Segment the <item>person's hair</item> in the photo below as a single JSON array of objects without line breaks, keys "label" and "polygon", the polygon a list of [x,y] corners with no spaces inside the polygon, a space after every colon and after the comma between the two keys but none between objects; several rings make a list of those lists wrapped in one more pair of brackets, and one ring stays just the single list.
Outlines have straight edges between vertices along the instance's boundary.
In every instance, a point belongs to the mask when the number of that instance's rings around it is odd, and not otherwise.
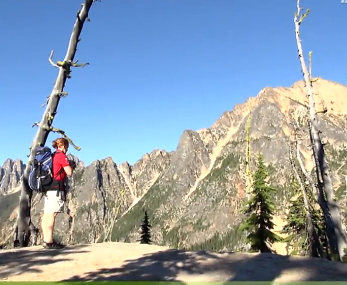
[{"label": "person's hair", "polygon": [[52,143],[52,147],[56,149],[60,148],[61,146],[65,146],[66,150],[69,146],[69,143],[67,139],[63,138],[59,138],[55,140]]}]

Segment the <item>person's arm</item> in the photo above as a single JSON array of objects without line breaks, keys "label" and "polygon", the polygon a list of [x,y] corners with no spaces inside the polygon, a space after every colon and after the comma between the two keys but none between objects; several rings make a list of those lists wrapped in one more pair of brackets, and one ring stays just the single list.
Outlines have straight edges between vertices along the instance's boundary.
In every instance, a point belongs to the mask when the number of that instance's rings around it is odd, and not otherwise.
[{"label": "person's arm", "polygon": [[65,173],[66,171],[67,176],[72,176],[73,172],[73,171],[70,165],[69,166],[65,166],[64,169]]},{"label": "person's arm", "polygon": [[61,164],[64,169],[65,173],[68,175],[66,176],[72,176],[73,172],[73,170],[66,155],[62,155],[61,158]]}]

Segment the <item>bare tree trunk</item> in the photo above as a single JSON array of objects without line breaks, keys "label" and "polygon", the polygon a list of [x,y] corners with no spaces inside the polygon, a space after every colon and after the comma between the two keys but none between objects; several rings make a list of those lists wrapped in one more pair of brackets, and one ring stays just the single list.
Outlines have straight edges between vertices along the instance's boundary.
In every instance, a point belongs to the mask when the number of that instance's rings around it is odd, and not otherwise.
[{"label": "bare tree trunk", "polygon": [[[26,167],[23,176],[19,206],[19,215],[17,221],[15,240],[19,246],[23,247],[28,245],[30,234],[36,234],[36,229],[31,220],[31,207],[32,191],[29,187],[28,182],[28,177],[30,169],[30,163],[33,157],[33,151],[36,146],[44,146],[50,131],[62,133],[61,134],[66,137],[64,131],[52,127],[53,119],[57,112],[58,105],[61,97],[67,95],[67,93],[63,92],[65,84],[67,78],[70,78],[70,68],[73,67],[85,66],[87,64],[78,64],[74,61],[74,57],[77,50],[77,46],[82,29],[86,19],[88,19],[88,14],[92,5],[95,0],[85,0],[77,14],[77,18],[74,25],[66,55],[64,61],[55,63],[52,60],[53,50],[49,58],[50,63],[59,69],[58,76],[51,94],[46,102],[47,106],[43,115],[40,123],[34,123],[39,127],[30,149],[29,162]],[[78,149],[71,140],[69,139],[70,143]]]},{"label": "bare tree trunk", "polygon": [[[297,170],[292,154],[291,145],[289,148],[292,167],[300,187],[303,197],[304,202],[307,225],[308,236],[310,241],[309,243],[310,247],[309,249],[311,258],[312,257],[324,257],[324,252],[321,245],[320,241],[313,223],[309,202],[304,184],[303,184],[300,176]],[[300,155],[299,144],[297,140],[297,137],[295,137],[296,150],[296,154],[298,161],[301,161]]]},{"label": "bare tree trunk", "polygon": [[251,162],[251,152],[250,145],[251,141],[250,136],[251,118],[251,114],[252,114],[250,111],[246,124],[246,195],[247,199],[249,198],[251,194],[252,182],[252,174],[250,166]]},{"label": "bare tree trunk", "polygon": [[[298,161],[301,169],[306,179],[310,184],[312,190],[315,190],[316,197],[315,197],[322,210],[327,209],[327,207],[323,204],[327,202],[325,200],[325,202],[320,198],[323,197],[324,199],[324,194],[323,189],[320,184],[315,184],[311,176],[306,169],[300,155],[297,155]],[[331,260],[331,257],[327,247],[326,250],[325,254],[327,259]],[[310,123],[309,119],[307,120],[308,126],[308,132],[311,139]],[[319,172],[317,168],[315,166],[317,178],[319,176]],[[325,233],[325,240],[327,237],[327,233]],[[317,156],[313,155],[314,159]],[[323,214],[329,214],[325,212],[324,212]],[[312,144],[312,139],[311,141],[311,146]]]},{"label": "bare tree trunk", "polygon": [[[319,171],[320,176],[317,177],[318,182],[324,191],[326,198],[326,203],[320,203],[325,217],[327,230],[327,234],[332,252],[342,261],[344,247],[346,246],[346,237],[342,227],[342,222],[337,203],[334,202],[334,195],[333,188],[322,142],[320,137],[317,120],[314,96],[312,83],[313,81],[306,66],[306,65],[303,55],[303,51],[300,38],[300,25],[302,21],[308,14],[309,10],[301,16],[300,0],[297,0],[297,12],[294,17],[296,40],[298,49],[298,53],[306,86],[307,94],[309,101],[310,125],[311,123],[310,133],[312,140],[312,147],[313,153],[316,157],[316,163],[317,175]],[[319,200],[324,201],[325,197],[324,198],[321,193]]]}]

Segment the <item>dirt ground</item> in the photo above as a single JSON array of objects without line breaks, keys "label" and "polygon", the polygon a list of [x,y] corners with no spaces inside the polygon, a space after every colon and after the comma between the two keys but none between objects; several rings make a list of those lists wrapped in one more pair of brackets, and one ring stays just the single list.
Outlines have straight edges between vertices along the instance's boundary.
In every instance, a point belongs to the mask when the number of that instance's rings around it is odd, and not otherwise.
[{"label": "dirt ground", "polygon": [[7,250],[0,251],[0,281],[98,281],[121,280],[171,281],[190,282],[196,281],[207,282],[215,281],[219,282],[234,281],[274,281],[278,282],[301,281],[347,281],[347,264],[318,259],[314,259],[270,254],[254,254],[199,252],[190,252],[178,250],[173,250],[163,247],[148,245],[121,243],[103,243],[99,244],[69,246],[65,249],[55,250],[44,249],[40,246],[21,249]]}]

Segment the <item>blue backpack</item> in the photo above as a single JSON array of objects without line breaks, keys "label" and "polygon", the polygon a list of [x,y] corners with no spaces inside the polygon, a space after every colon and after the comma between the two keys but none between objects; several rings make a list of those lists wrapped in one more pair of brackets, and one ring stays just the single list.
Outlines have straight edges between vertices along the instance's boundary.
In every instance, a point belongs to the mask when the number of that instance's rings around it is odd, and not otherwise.
[{"label": "blue backpack", "polygon": [[30,188],[34,191],[40,193],[46,192],[50,187],[53,181],[53,174],[52,167],[53,163],[52,162],[54,153],[52,154],[50,147],[36,147],[33,154],[35,158],[31,161],[30,174],[29,172],[28,183]]}]

